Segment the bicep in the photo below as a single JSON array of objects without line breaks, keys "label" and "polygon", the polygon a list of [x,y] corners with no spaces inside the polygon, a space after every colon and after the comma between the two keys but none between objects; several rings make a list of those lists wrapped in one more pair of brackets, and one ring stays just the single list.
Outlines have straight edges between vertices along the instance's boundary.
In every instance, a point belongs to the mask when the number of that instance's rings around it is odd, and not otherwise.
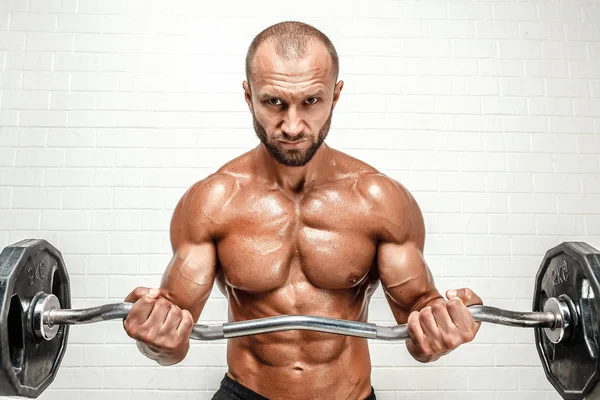
[{"label": "bicep", "polygon": [[391,201],[386,220],[383,237],[378,246],[377,261],[380,277],[387,300],[398,323],[406,323],[410,312],[419,310],[433,301],[442,297],[435,287],[434,280],[423,255],[425,236],[425,230],[422,212],[416,201],[408,191],[398,184],[399,191],[395,201]]},{"label": "bicep", "polygon": [[161,283],[161,289],[167,298],[182,308],[189,310],[196,322],[210,295],[215,279],[217,258],[215,245],[211,240],[198,243],[194,243],[186,241],[179,243],[175,249],[173,256],[163,276]]},{"label": "bicep", "polygon": [[209,180],[199,182],[184,195],[175,208],[171,222],[170,233],[173,255],[164,273],[161,283],[161,291],[165,297],[182,308],[190,311],[195,321],[197,321],[204,306],[210,295],[216,275],[217,257],[215,239],[215,229],[210,217],[223,202],[220,196],[215,196],[214,192],[217,185]]},{"label": "bicep", "polygon": [[386,298],[391,308],[397,323],[406,323],[410,312],[421,309],[433,300],[442,297],[435,287],[433,277],[424,259],[419,245],[413,241],[408,241],[401,244],[395,243],[379,243],[377,261],[380,278]]}]

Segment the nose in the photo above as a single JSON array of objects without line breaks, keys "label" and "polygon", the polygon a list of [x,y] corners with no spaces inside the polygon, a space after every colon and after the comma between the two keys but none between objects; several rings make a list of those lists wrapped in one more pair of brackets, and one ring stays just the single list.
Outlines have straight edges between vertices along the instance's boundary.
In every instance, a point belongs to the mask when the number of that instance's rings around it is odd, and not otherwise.
[{"label": "nose", "polygon": [[289,136],[294,137],[298,136],[302,133],[304,129],[304,125],[301,113],[297,109],[295,106],[289,106],[284,116],[283,123],[281,128],[283,132]]}]

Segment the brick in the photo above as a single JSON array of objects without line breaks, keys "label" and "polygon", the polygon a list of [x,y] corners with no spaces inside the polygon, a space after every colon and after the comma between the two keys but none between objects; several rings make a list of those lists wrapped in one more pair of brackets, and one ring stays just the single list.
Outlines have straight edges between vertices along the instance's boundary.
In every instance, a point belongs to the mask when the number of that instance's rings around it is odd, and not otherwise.
[{"label": "brick", "polygon": [[510,387],[515,387],[517,384],[517,371],[513,368],[491,368],[479,368],[469,371],[468,380],[468,388],[471,390],[495,389],[500,390]]},{"label": "brick", "polygon": [[507,157],[507,168],[508,172],[553,172],[553,160],[551,155],[541,154],[509,154]]},{"label": "brick", "polygon": [[534,215],[489,215],[487,218],[488,232],[486,233],[495,234],[509,235],[532,234],[536,234],[536,227]]},{"label": "brick", "polygon": [[513,193],[529,193],[533,192],[533,178],[531,174],[523,173],[488,173],[486,176],[486,188],[488,192]]},{"label": "brick", "polygon": [[36,210],[0,210],[0,222],[1,220],[3,229],[22,230],[32,230],[39,229],[40,221],[40,212]]},{"label": "brick", "polygon": [[18,31],[33,32],[37,31],[44,32],[51,32],[56,31],[57,25],[57,16],[52,14],[30,13],[15,12],[11,14],[10,26],[12,31]]},{"label": "brick", "polygon": [[65,187],[63,208],[66,209],[108,209],[112,208],[113,198],[113,192],[112,188],[73,187]]},{"label": "brick", "polygon": [[575,175],[541,174],[534,174],[534,191],[537,193],[579,193],[581,189],[579,178],[579,176]]},{"label": "brick", "polygon": [[95,71],[99,70],[101,57],[99,54],[87,53],[80,52],[74,53],[55,52],[54,66],[54,70],[59,71]]},{"label": "brick", "polygon": [[542,235],[585,235],[584,217],[580,216],[570,215],[566,216],[562,215],[536,215],[537,234]]},{"label": "brick", "polygon": [[504,96],[521,96],[525,97],[532,96],[543,96],[545,91],[544,86],[544,80],[541,78],[500,78],[500,94]]},{"label": "brick", "polygon": [[539,8],[539,19],[543,21],[570,22],[581,22],[582,20],[581,11],[580,7],[573,6],[553,5],[545,5],[540,7]]},{"label": "brick", "polygon": [[40,168],[8,168],[0,167],[0,185],[13,186],[41,186],[44,179],[44,170]]},{"label": "brick", "polygon": [[548,213],[557,213],[557,207],[556,196],[552,194],[512,194],[508,196],[509,198],[509,208],[511,213],[527,214]]},{"label": "brick", "polygon": [[[515,21],[498,21],[488,20],[486,21],[477,21],[475,24],[475,36],[480,38],[499,39],[515,39],[519,37],[519,24]],[[472,6],[469,3],[467,7]]]},{"label": "brick", "polygon": [[471,20],[487,20],[491,19],[492,13],[492,6],[488,4],[460,3],[448,3],[448,18],[452,20],[462,19]]},{"label": "brick", "polygon": [[24,71],[22,81],[22,89],[29,90],[39,90],[62,91],[69,90],[69,75],[65,73],[57,72]]},{"label": "brick", "polygon": [[77,13],[77,0],[31,0],[31,11],[35,12],[46,13],[55,13],[59,14],[68,13]]},{"label": "brick", "polygon": [[79,92],[53,92],[50,96],[50,100],[49,109],[54,110],[68,111],[73,110],[93,110],[97,108],[97,96],[95,93]]},{"label": "brick", "polygon": [[508,197],[506,194],[494,193],[486,194],[488,193],[462,193],[462,211],[468,213],[508,213]]},{"label": "brick", "polygon": [[571,135],[567,134],[552,134],[548,135],[544,134],[538,134],[536,135],[531,135],[531,148],[532,152],[541,153],[577,153],[577,143]]},{"label": "brick", "polygon": [[522,3],[496,3],[492,5],[493,13],[493,20],[512,21],[530,21],[537,20],[537,9],[536,4]]},{"label": "brick", "polygon": [[519,22],[519,34],[522,39],[557,40],[564,40],[564,33],[563,25],[560,23],[543,21],[541,22],[535,21]]},{"label": "brick", "polygon": [[440,214],[440,233],[487,233],[487,222],[485,216],[474,214]]},{"label": "brick", "polygon": [[0,148],[0,167],[11,167],[15,166],[15,164],[17,152],[15,149],[5,148]]},{"label": "brick", "polygon": [[51,32],[35,33],[27,32],[27,42],[26,49],[29,50],[52,51],[74,51],[74,40],[73,35],[66,33],[57,33]]},{"label": "brick", "polygon": [[67,368],[66,367],[60,369],[53,383],[53,389],[64,389],[76,387],[79,388],[91,388],[100,389],[103,387],[102,383],[104,374],[101,368],[81,368],[77,367]]},{"label": "brick", "polygon": [[48,109],[50,96],[49,92],[33,91],[4,90],[2,100],[2,105],[4,109],[27,110],[41,110]]},{"label": "brick", "polygon": [[111,149],[70,149],[67,153],[66,161],[65,165],[68,167],[109,167],[114,166],[116,155],[115,151]]},{"label": "brick", "polygon": [[94,147],[95,141],[95,132],[88,130],[64,130],[66,129],[54,130],[48,130],[47,141],[47,147],[66,147],[70,148],[87,147]]},{"label": "brick", "polygon": [[583,79],[552,78],[551,78],[545,79],[546,95],[554,97],[590,97],[590,87],[589,80]]},{"label": "brick", "polygon": [[60,209],[62,205],[63,189],[61,188],[34,188],[18,187],[13,189],[13,199],[12,204],[14,209]]},{"label": "brick", "polygon": [[524,65],[522,60],[494,59],[482,59],[478,61],[479,74],[485,76],[496,76],[517,77],[524,76]]},{"label": "brick", "polygon": [[25,70],[51,71],[53,67],[53,54],[49,52],[14,51],[10,51],[7,53],[6,66],[6,70],[16,70],[20,71]]},{"label": "brick", "polygon": [[573,105],[574,115],[578,117],[600,117],[600,99],[573,99]]},{"label": "brick", "polygon": [[[135,255],[90,255],[87,270],[87,274],[92,275],[134,275],[138,273],[138,271],[143,274],[147,272],[140,270],[139,266],[140,266],[139,256]],[[164,271],[166,264],[164,264],[161,273]]]},{"label": "brick", "polygon": [[[19,71],[0,71],[0,85],[5,89],[21,89],[22,77],[23,73]],[[4,125],[4,119],[3,122]]]},{"label": "brick", "polygon": [[90,227],[90,212],[86,210],[45,210],[42,212],[41,225],[41,229],[48,230],[55,230],[60,231],[64,230],[81,231],[87,231]]},{"label": "brick", "polygon": [[22,32],[13,32],[9,31],[7,32],[3,32],[0,38],[0,49],[7,50],[25,50],[26,35]]},{"label": "brick", "polygon": [[142,224],[142,212],[140,211],[129,210],[123,211],[112,210],[108,211],[103,210],[101,211],[94,211],[92,214],[92,218],[91,229],[95,231],[140,231]]},{"label": "brick", "polygon": [[516,97],[489,97],[485,97],[481,99],[482,111],[483,114],[498,115],[527,115],[527,99]]}]

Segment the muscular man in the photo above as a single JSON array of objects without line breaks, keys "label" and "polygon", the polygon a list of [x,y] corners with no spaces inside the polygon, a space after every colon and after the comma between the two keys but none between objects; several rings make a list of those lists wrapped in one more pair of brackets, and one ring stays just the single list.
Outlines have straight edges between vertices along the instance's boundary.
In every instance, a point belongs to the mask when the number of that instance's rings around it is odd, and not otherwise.
[{"label": "muscular man", "polygon": [[[401,185],[370,166],[324,144],[344,82],[338,80],[338,58],[332,43],[323,33],[305,24],[287,21],[266,29],[256,37],[249,48],[246,64],[247,81],[243,83],[245,98],[253,117],[254,128],[261,142],[257,147],[222,166],[218,171],[190,187],[174,210],[170,231],[174,256],[166,269],[159,289],[137,288],[124,301],[136,302],[124,324],[128,334],[137,340],[142,353],[163,365],[178,363],[187,355],[192,324],[199,318],[215,280],[229,302],[229,322],[280,315],[299,314],[367,322],[369,300],[380,281],[397,323],[409,325],[408,351],[419,361],[428,362],[473,339],[479,327],[466,307],[482,301],[469,289],[446,292],[446,301],[437,290],[423,256],[425,231],[422,215],[412,195]],[[306,331],[290,331],[230,339],[227,348],[228,371],[214,399],[375,399],[370,380],[371,366],[367,339]]]}]

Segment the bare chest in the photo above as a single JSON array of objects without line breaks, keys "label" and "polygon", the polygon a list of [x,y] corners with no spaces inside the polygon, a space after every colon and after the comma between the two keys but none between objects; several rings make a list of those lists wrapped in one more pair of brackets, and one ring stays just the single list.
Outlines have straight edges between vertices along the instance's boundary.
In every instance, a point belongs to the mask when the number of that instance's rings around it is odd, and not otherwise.
[{"label": "bare chest", "polygon": [[360,199],[350,193],[341,193],[337,191],[323,191],[314,193],[299,201],[292,200],[275,192],[250,197],[240,204],[236,204],[235,211],[226,223],[225,233],[217,243],[219,264],[227,285],[233,288],[251,292],[266,292],[283,286],[307,283],[320,289],[341,289],[354,287],[366,278],[373,264],[376,251],[376,245],[367,209]]}]

